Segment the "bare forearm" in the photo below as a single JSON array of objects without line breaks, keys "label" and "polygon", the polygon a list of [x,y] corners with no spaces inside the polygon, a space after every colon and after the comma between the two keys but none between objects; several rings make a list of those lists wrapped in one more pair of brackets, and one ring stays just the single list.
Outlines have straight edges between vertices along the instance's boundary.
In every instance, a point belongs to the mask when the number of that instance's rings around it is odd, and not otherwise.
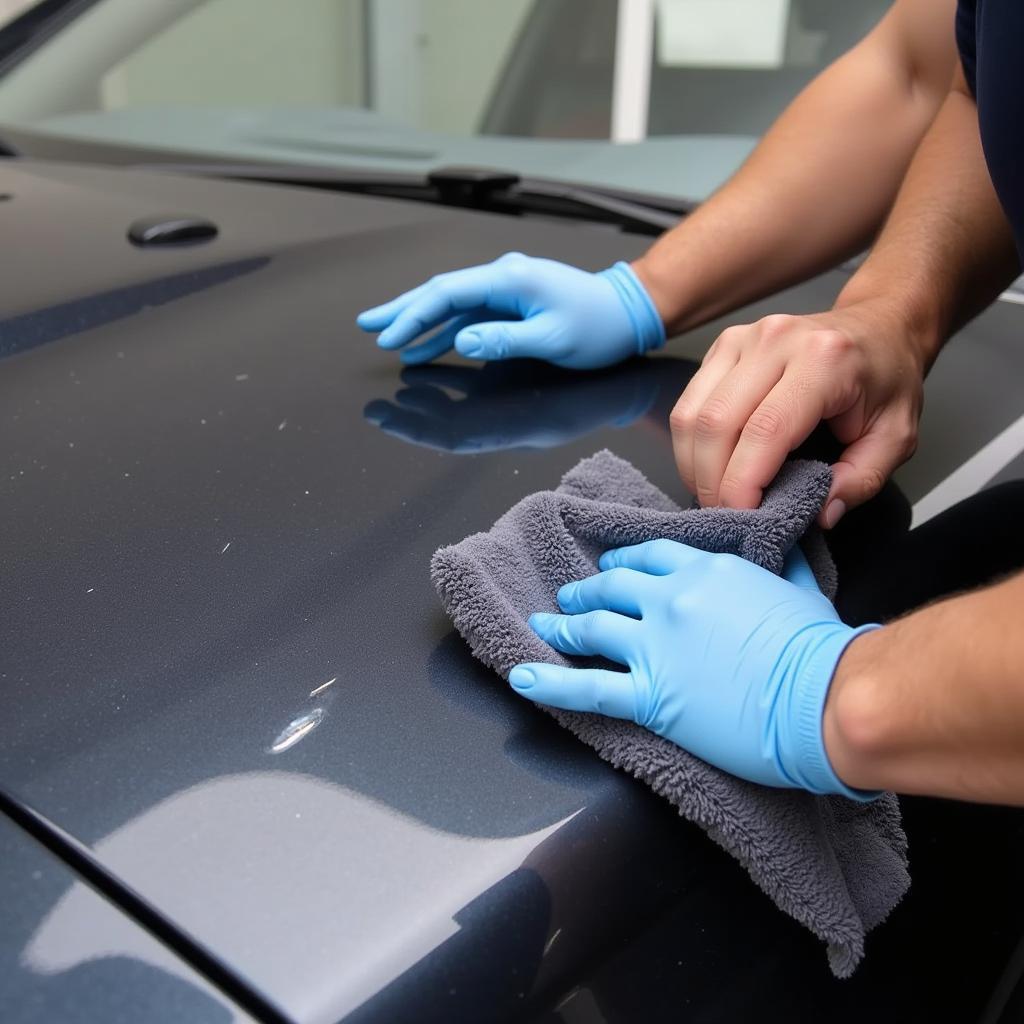
[{"label": "bare forearm", "polygon": [[785,111],[738,173],[717,193],[634,264],[671,331],[685,330],[835,264],[865,247],[880,229],[915,149],[941,103],[953,67],[952,4],[944,0],[937,11],[933,0],[901,0],[867,39],[821,74]]},{"label": "bare forearm", "polygon": [[852,787],[1024,805],[1024,573],[997,585],[935,604],[855,640],[840,661],[833,680],[823,722],[826,748],[835,771]]},{"label": "bare forearm", "polygon": [[852,278],[837,300],[836,309],[874,302],[894,312],[903,323],[907,336],[919,342],[926,368],[934,359],[944,341],[955,329],[985,307],[1019,271],[1011,230],[990,181],[980,140],[976,107],[959,72],[953,87],[915,155],[883,231],[867,261]]}]

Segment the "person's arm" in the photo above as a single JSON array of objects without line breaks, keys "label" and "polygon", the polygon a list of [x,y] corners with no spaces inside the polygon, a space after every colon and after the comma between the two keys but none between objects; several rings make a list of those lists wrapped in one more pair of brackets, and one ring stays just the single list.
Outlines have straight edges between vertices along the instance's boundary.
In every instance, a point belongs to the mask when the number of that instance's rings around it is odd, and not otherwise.
[{"label": "person's arm", "polygon": [[683,331],[835,265],[865,248],[879,231],[915,150],[945,97],[955,60],[952,0],[898,0],[867,38],[823,71],[790,105],[763,138],[741,169],[714,195],[632,264],[659,309],[670,333]]},{"label": "person's arm", "polygon": [[879,229],[915,147],[941,103],[954,60],[952,32],[953,0],[899,0],[864,41],[823,72],[789,107],[731,182],[655,245],[643,259],[592,274],[551,261],[511,253],[489,264],[440,274],[392,300],[362,312],[356,321],[386,350],[399,350],[405,364],[429,362],[452,350],[471,359],[540,358],[571,369],[601,368],[663,345],[666,325],[680,331],[841,261],[866,245]]},{"label": "person's arm", "polygon": [[753,325],[730,327],[714,342],[670,417],[678,472],[703,504],[753,508],[787,456],[823,419],[846,447],[833,470],[833,485],[820,523],[832,527],[845,510],[874,496],[891,473],[915,451],[924,375],[950,332],[992,300],[1020,270],[1011,231],[991,183],[980,141],[976,107],[959,70],[941,109],[917,151],[880,238],[865,263],[849,281],[831,311],[807,316],[769,316]]},{"label": "person's arm", "polygon": [[636,722],[723,770],[761,784],[869,800],[884,790],[1024,805],[1024,576],[935,605],[889,625],[846,626],[821,591],[798,546],[787,555],[780,577],[736,555],[710,553],[663,538],[605,552],[599,560],[600,573],[563,585],[556,597],[562,614],[534,613],[529,625],[552,649],[571,656],[599,656],[621,669],[526,663],[512,667],[507,680],[516,691],[538,702],[569,710],[595,712]]},{"label": "person's arm", "polygon": [[836,669],[824,715],[824,737],[829,759],[838,775],[851,787],[1024,805],[1024,575],[1018,575],[997,585],[942,601],[854,640],[847,648]]}]

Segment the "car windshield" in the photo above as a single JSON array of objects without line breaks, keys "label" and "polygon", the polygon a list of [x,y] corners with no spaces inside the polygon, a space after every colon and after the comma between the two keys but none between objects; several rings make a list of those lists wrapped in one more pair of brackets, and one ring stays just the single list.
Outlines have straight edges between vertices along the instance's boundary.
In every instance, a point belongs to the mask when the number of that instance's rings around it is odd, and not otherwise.
[{"label": "car windshield", "polygon": [[[83,0],[63,6],[59,28],[32,35],[13,22],[0,37],[0,136],[34,142],[17,148],[54,156],[56,140],[88,145],[91,160],[119,151],[150,162],[207,159],[324,165],[417,174],[446,165],[488,166],[525,175],[695,199],[703,198],[733,172],[784,106],[818,71],[865,34],[889,7],[885,0],[345,0]],[[24,0],[0,0],[0,17],[25,7]]]}]

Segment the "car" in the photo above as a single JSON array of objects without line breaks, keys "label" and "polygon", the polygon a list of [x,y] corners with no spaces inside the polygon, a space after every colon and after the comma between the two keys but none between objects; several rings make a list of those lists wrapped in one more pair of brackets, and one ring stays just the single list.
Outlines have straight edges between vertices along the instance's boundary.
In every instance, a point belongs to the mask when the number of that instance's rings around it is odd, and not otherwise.
[{"label": "car", "polygon": [[[451,1021],[902,1020],[1024,1020],[1024,824],[1017,810],[906,798],[913,889],[869,940],[866,959],[850,981],[832,978],[819,942],[775,908],[734,861],[650,791],[602,761],[476,662],[442,613],[428,575],[431,552],[489,525],[524,494],[551,487],[580,458],[607,446],[683,503],[667,435],[667,411],[726,320],[676,338],[663,353],[588,375],[525,362],[481,366],[454,358],[402,371],[354,326],[356,312],[444,268],[482,262],[513,248],[595,269],[635,256],[696,198],[584,175],[521,167],[381,166],[365,155],[337,161],[208,146],[203,111],[182,109],[162,141],[153,111],[88,126],[89,112],[35,118],[13,106],[44,99],[18,85],[44,72],[55,94],[84,96],[109,64],[57,68],[74,40],[105,49],[90,32],[145,5],[46,1],[0,33],[0,133],[11,154],[0,161],[0,231],[5,257],[0,289],[0,580],[0,1017],[5,1021]],[[919,452],[878,502],[848,520],[849,543],[864,550],[992,484],[1024,477],[1022,308],[1012,292],[958,334],[930,375]],[[830,302],[848,271],[840,268],[735,313],[741,323],[774,310],[815,310]],[[161,5],[165,24],[198,4]]]}]

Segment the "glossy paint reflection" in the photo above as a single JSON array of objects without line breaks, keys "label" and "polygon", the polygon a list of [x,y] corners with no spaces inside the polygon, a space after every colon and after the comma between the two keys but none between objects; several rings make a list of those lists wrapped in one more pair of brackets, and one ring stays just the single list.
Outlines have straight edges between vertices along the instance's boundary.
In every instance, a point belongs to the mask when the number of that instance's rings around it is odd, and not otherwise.
[{"label": "glossy paint reflection", "polygon": [[[581,801],[561,819],[535,832],[488,843],[485,856],[467,856],[469,849],[481,853],[478,840],[430,829],[380,803],[319,779],[273,770],[226,776],[175,794],[94,844],[97,855],[157,906],[174,906],[178,923],[227,954],[241,972],[271,990],[287,987],[291,994],[287,1011],[308,1022],[336,1020],[374,995],[453,936],[461,927],[457,919],[469,904],[517,872],[530,854],[578,813]],[[101,958],[136,955],[131,928],[110,914],[100,927],[89,924],[84,908],[96,898],[87,886],[76,882],[37,926],[24,951],[25,962],[38,972],[55,973]],[[166,972],[180,974],[169,953],[146,961]],[[277,883],[254,900],[249,888],[267,876]],[[541,902],[541,929],[546,928],[546,890],[542,884],[532,890]],[[329,976],[322,971],[324,953],[333,965]],[[265,942],[268,927],[277,940]]]},{"label": "glossy paint reflection", "polygon": [[364,417],[385,432],[410,443],[458,454],[472,454],[510,449],[551,448],[569,443],[603,428],[624,428],[655,412],[660,394],[678,395],[697,366],[687,361],[662,358],[636,359],[605,371],[572,372],[532,360],[516,360],[472,366],[444,363],[402,369],[402,385],[390,401],[378,398],[365,406]]},{"label": "glossy paint reflection", "polygon": [[[159,1024],[188,1021],[198,1024],[226,1024],[249,1021],[249,1017],[141,927],[92,890],[78,882],[68,868],[4,818],[0,817],[0,977],[0,1018],[20,1024],[91,1024],[98,1021],[149,1021]],[[59,914],[58,927],[48,924]]]}]

